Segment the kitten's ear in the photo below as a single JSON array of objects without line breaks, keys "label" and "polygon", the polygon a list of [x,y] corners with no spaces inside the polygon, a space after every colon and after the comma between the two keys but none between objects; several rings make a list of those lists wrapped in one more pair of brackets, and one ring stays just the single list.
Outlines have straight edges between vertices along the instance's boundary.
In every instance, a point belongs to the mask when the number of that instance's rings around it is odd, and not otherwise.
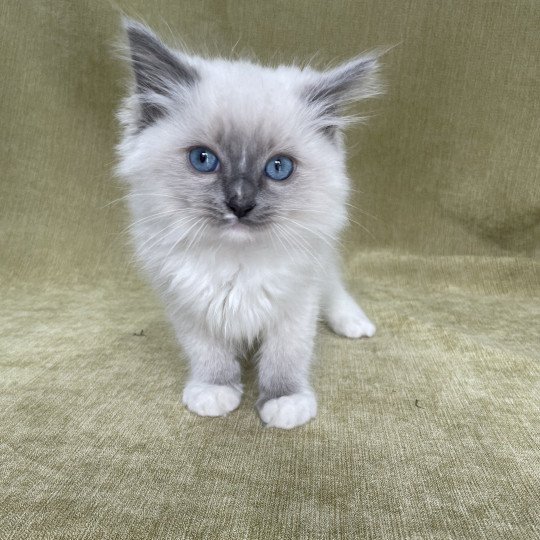
[{"label": "kitten's ear", "polygon": [[195,68],[185,59],[162,43],[160,39],[147,27],[133,20],[125,18],[123,24],[128,39],[130,64],[132,68],[135,80],[135,91],[140,103],[140,116],[139,123],[141,127],[145,127],[164,115],[170,102],[170,98],[183,88],[192,86],[199,80],[199,75]]},{"label": "kitten's ear", "polygon": [[333,131],[338,127],[343,126],[345,119],[340,119],[348,105],[353,102],[378,95],[382,92],[377,75],[379,67],[379,58],[384,51],[374,51],[355,58],[335,68],[316,74],[308,84],[304,94],[308,102],[315,110],[320,119],[329,124],[325,129]]}]

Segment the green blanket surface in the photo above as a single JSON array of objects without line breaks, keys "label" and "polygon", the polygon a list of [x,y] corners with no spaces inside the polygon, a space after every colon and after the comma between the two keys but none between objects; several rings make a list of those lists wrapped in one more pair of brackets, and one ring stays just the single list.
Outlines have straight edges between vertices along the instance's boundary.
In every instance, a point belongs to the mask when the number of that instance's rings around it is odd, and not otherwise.
[{"label": "green blanket surface", "polygon": [[[4,1],[0,8],[0,283],[0,539],[210,538],[529,539],[540,537],[540,284],[537,257],[540,232],[539,96],[540,4],[532,2],[349,1],[122,1],[114,6],[104,1]],[[143,19],[173,44],[180,40],[193,50],[210,54],[228,51],[274,63],[314,59],[321,66],[377,45],[397,45],[385,58],[386,97],[359,106],[370,122],[348,132],[349,166],[355,189],[351,225],[344,238],[345,271],[352,291],[379,328],[374,339],[355,341],[339,338],[321,325],[312,380],[320,401],[318,419],[291,432],[263,428],[253,407],[256,395],[252,366],[246,365],[246,393],[240,409],[223,419],[196,418],[179,403],[187,370],[161,307],[134,267],[123,230],[127,223],[121,190],[111,176],[118,133],[114,115],[125,88],[127,69],[112,56],[119,33],[119,11]]]}]

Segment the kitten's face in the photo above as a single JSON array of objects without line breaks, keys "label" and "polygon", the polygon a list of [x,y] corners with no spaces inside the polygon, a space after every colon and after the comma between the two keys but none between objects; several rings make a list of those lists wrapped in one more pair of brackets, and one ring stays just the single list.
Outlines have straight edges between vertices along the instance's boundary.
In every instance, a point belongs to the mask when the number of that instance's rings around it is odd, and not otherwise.
[{"label": "kitten's face", "polygon": [[272,242],[287,242],[293,249],[307,234],[323,240],[342,228],[346,216],[345,207],[348,185],[339,129],[344,122],[339,115],[341,105],[359,93],[373,91],[371,75],[375,66],[374,58],[358,60],[334,71],[321,74],[308,69],[282,67],[271,69],[245,62],[211,61],[182,56],[169,50],[146,29],[130,22],[127,27],[136,82],[136,94],[131,97],[122,113],[126,135],[120,147],[120,173],[129,180],[133,190],[133,207],[139,215],[154,216],[173,231],[177,222],[178,234],[195,241],[204,237],[233,242],[266,239]]}]

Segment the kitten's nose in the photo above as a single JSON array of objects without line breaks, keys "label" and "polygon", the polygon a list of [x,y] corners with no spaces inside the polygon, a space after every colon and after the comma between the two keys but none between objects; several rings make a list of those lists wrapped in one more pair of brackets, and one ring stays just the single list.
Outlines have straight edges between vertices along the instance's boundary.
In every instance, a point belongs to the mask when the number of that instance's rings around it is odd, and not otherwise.
[{"label": "kitten's nose", "polygon": [[256,205],[255,201],[234,197],[233,197],[227,201],[227,205],[232,212],[239,218],[246,216]]}]

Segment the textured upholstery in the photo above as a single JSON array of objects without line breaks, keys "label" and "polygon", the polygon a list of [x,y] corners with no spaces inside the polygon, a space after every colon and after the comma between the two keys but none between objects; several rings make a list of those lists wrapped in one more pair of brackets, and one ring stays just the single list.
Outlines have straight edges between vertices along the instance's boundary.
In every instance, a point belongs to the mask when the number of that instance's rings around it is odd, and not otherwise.
[{"label": "textured upholstery", "polygon": [[[100,0],[4,0],[0,7],[0,475],[0,539],[209,538],[531,539],[539,537],[540,464],[540,322],[538,246],[540,229],[539,96],[540,5],[536,2],[352,0],[255,1],[203,0],[118,1],[118,7]],[[371,117],[368,124],[348,132],[350,172],[355,184],[351,226],[344,237],[346,274],[351,288],[378,326],[376,337],[358,342],[338,338],[321,325],[313,374],[320,412],[315,422],[289,432],[263,428],[253,408],[256,392],[251,367],[246,368],[246,395],[239,410],[224,419],[202,419],[187,412],[179,401],[186,370],[159,303],[133,267],[125,242],[126,215],[121,202],[109,204],[124,194],[110,177],[118,131],[113,115],[124,90],[126,70],[111,55],[118,32],[119,9],[145,20],[173,43],[175,34],[191,48],[211,54],[232,50],[273,62],[310,59],[315,53],[320,66],[377,45],[397,45],[384,60],[388,95],[358,108]]]}]

